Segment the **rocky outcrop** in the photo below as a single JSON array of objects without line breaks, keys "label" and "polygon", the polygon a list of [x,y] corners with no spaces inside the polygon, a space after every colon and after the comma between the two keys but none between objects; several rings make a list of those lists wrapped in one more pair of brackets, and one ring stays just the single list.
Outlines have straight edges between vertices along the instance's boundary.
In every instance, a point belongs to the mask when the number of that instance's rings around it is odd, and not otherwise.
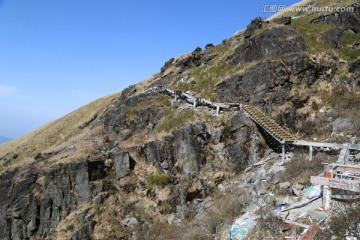
[{"label": "rocky outcrop", "polygon": [[360,74],[360,60],[357,60],[355,61],[350,65],[349,72],[356,74]]},{"label": "rocky outcrop", "polygon": [[331,44],[334,48],[340,48],[342,47],[344,42],[343,38],[343,34],[344,30],[342,29],[341,29],[334,28],[327,31],[321,35],[320,40],[321,41]]},{"label": "rocky outcrop", "polygon": [[175,59],[173,58],[170,59],[166,62],[165,63],[163,67],[161,69],[161,73],[165,72],[169,67],[171,67]]},{"label": "rocky outcrop", "polygon": [[348,30],[350,30],[356,33],[360,33],[360,3],[357,3],[352,5],[349,7],[353,7],[354,11],[347,11],[335,12],[328,15],[323,15],[317,18],[312,20],[311,23],[316,24],[326,23],[327,24],[338,24],[342,25],[343,29]]},{"label": "rocky outcrop", "polygon": [[288,90],[290,86],[290,73],[284,64],[279,61],[268,61],[259,63],[249,69],[242,74],[232,76],[217,86],[216,94],[217,93],[219,99],[224,102],[246,102],[258,105],[262,105],[266,104],[265,99],[271,97],[271,93],[277,93],[272,96],[271,102],[279,104],[284,102],[285,99],[288,94]]},{"label": "rocky outcrop", "polygon": [[[107,112],[103,119],[104,125],[106,130],[114,135],[117,139],[121,140],[125,140],[135,133],[143,130],[148,128],[152,131],[152,127],[157,124],[162,115],[163,109],[159,107],[151,106],[150,105],[151,102],[156,102],[157,93],[147,93],[145,94],[137,95],[124,99],[123,100],[123,95],[118,101],[117,106],[113,109]],[[145,103],[143,102],[149,103],[148,107],[139,107],[139,105]]]},{"label": "rocky outcrop", "polygon": [[172,175],[178,172],[189,178],[194,177],[199,172],[200,168],[206,161],[206,157],[208,154],[209,134],[206,126],[202,123],[195,123],[197,124],[192,124],[178,130],[174,131],[172,135],[166,137],[161,141],[154,141],[149,143],[144,146],[140,147],[137,151],[143,159],[149,162],[170,175]]},{"label": "rocky outcrop", "polygon": [[[304,53],[296,53],[283,56],[283,62],[290,71],[293,77],[294,75],[293,83],[300,84],[305,84],[310,86],[316,82],[316,81],[321,79],[323,75],[325,75],[329,68],[324,66],[320,65],[308,57],[308,55]],[[335,65],[332,70],[335,71],[337,66]],[[325,76],[326,79],[330,76]]]},{"label": "rocky outcrop", "polygon": [[265,57],[284,55],[285,54],[302,52],[306,50],[306,45],[303,37],[293,30],[286,27],[279,27],[266,30],[258,35],[245,41],[245,43],[235,49],[235,53],[229,57],[228,62],[232,65],[240,65],[244,63],[259,60]]},{"label": "rocky outcrop", "polygon": [[258,18],[253,19],[249,25],[247,27],[244,33],[244,37],[246,38],[250,38],[256,30],[263,28],[266,24],[266,23],[262,18],[258,17]]},{"label": "rocky outcrop", "polygon": [[231,118],[228,123],[225,127],[224,132],[222,139],[225,145],[224,149],[226,152],[226,158],[228,162],[235,164],[237,171],[241,171],[250,165],[256,163],[263,155],[263,151],[265,147],[264,142],[258,131],[256,131],[256,125],[247,118],[243,112],[236,112]]},{"label": "rocky outcrop", "polygon": [[35,173],[31,169],[23,170],[16,170],[4,174],[0,176],[0,192],[5,193],[0,195],[0,235],[0,239],[27,239],[36,234],[43,238],[52,234],[59,222],[63,219],[70,213],[89,200],[102,190],[101,186],[98,186],[92,182],[106,176],[106,171],[103,162],[89,162],[84,159],[76,162],[65,164],[60,164]]}]

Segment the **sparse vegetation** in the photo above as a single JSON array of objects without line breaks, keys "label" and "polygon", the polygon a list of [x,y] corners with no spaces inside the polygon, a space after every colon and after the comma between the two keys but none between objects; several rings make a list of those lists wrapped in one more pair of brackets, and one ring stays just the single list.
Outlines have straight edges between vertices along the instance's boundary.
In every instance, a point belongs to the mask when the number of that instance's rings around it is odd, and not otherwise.
[{"label": "sparse vegetation", "polygon": [[324,229],[323,231],[319,233],[316,239],[360,239],[360,215],[358,214],[360,210],[360,205],[357,199],[351,199],[351,202],[334,202],[333,204],[331,217],[328,221],[329,227]]},{"label": "sparse vegetation", "polygon": [[157,107],[161,107],[166,108],[171,106],[168,96],[159,94],[159,95],[155,97],[150,101],[143,101],[134,106],[128,107],[125,110],[125,114],[126,114],[128,118],[136,117],[140,110],[145,109]]},{"label": "sparse vegetation", "polygon": [[166,186],[169,182],[169,180],[168,176],[163,173],[159,171],[156,172],[148,176],[148,178],[146,180],[146,185],[151,188],[154,187],[162,187]]},{"label": "sparse vegetation", "polygon": [[352,123],[352,129],[348,129],[354,132],[360,132],[360,124],[359,120],[360,114],[360,96],[359,89],[355,87],[354,91],[349,91],[347,87],[343,85],[337,85],[332,88],[332,90],[328,91],[322,93],[322,99],[327,103],[335,110],[330,113],[334,117],[346,117],[350,119]]},{"label": "sparse vegetation", "polygon": [[177,129],[183,126],[187,123],[192,121],[194,118],[194,114],[195,114],[193,110],[167,110],[164,115],[156,126],[154,130],[158,133],[163,132],[169,132],[174,129]]},{"label": "sparse vegetation", "polygon": [[284,178],[292,181],[290,183],[300,183],[309,186],[311,185],[310,180],[310,176],[315,176],[319,174],[323,171],[324,167],[323,163],[331,163],[337,160],[337,156],[332,156],[326,153],[318,152],[319,153],[314,152],[313,160],[311,162],[309,159],[309,149],[295,149],[294,154],[294,159],[290,162],[285,164],[286,169],[284,173]]}]

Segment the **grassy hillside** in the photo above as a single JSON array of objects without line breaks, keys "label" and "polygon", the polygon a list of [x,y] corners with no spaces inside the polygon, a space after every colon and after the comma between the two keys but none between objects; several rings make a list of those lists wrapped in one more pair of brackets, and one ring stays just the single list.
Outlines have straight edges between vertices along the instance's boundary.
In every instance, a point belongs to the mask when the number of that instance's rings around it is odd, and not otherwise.
[{"label": "grassy hillside", "polygon": [[[11,159],[11,162],[15,162],[19,159],[30,157],[31,158],[46,150],[50,147],[58,145],[79,134],[80,132],[87,131],[87,129],[95,119],[106,111],[111,107],[111,103],[120,96],[120,93],[116,93],[101,98],[82,107],[70,113],[59,119],[52,121],[30,133],[19,138],[0,145],[0,158],[6,157],[8,155],[15,152],[17,155],[16,159]],[[82,129],[87,123],[90,125],[86,128]]]}]

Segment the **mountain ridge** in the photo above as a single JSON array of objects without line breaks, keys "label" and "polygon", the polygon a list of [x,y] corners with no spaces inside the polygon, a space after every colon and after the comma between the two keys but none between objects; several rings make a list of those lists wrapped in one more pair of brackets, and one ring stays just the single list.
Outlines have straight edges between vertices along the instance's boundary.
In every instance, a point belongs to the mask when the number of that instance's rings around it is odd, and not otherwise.
[{"label": "mountain ridge", "polygon": [[[211,44],[167,61],[159,72],[141,83],[130,86],[119,93],[102,98],[36,130],[28,135],[0,146],[0,191],[8,192],[8,196],[0,195],[0,213],[4,218],[0,219],[0,238],[71,239],[200,239],[229,239],[229,231],[234,220],[245,212],[259,211],[265,222],[258,222],[251,239],[265,239],[269,236],[280,237],[282,233],[266,224],[277,224],[271,214],[274,202],[281,202],[283,194],[291,196],[300,188],[307,187],[310,176],[320,174],[323,169],[322,163],[337,161],[333,154],[315,153],[314,161],[308,162],[302,149],[287,151],[285,165],[279,165],[281,146],[264,132],[241,111],[231,112],[224,109],[218,117],[214,111],[200,106],[195,109],[193,103],[145,90],[155,86],[163,86],[212,101],[244,103],[255,106],[275,119],[281,126],[305,139],[316,138],[325,142],[357,142],[359,94],[360,70],[359,50],[354,47],[360,43],[359,32],[352,23],[359,12],[360,7],[355,4],[356,13],[337,13],[336,17],[330,13],[299,13],[302,17],[289,21],[281,16],[268,21],[256,17],[245,30],[234,35],[217,45]],[[316,4],[339,3],[328,1],[312,1]]]}]

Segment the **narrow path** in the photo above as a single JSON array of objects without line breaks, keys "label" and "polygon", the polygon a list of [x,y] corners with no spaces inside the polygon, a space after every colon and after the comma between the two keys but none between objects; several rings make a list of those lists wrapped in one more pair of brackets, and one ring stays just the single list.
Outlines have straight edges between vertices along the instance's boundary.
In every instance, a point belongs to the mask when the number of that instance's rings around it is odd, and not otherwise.
[{"label": "narrow path", "polygon": [[183,100],[193,105],[194,109],[198,106],[205,106],[215,110],[218,116],[222,110],[238,110],[242,109],[248,117],[280,143],[282,144],[282,153],[283,163],[285,160],[285,145],[304,146],[309,146],[309,158],[311,161],[314,148],[324,148],[337,150],[341,150],[338,161],[337,162],[345,165],[348,159],[350,150],[360,151],[360,144],[348,144],[350,143],[342,144],[330,143],[316,142],[312,142],[300,140],[293,134],[281,126],[273,119],[263,112],[258,107],[237,103],[221,103],[213,102],[204,98],[197,98],[190,93],[190,92],[174,91],[166,87],[160,86],[155,86],[141,93],[158,92],[174,97],[174,101]]}]

